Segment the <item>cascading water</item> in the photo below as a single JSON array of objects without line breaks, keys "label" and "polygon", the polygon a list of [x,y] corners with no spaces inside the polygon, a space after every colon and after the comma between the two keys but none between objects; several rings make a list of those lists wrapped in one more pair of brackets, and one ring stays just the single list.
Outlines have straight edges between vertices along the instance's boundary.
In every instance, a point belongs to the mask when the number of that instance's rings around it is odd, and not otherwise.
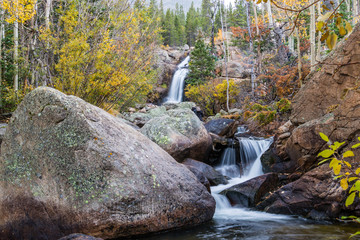
[{"label": "cascading water", "polygon": [[173,77],[172,81],[168,95],[165,99],[165,102],[176,103],[182,102],[183,98],[183,94],[185,82],[186,77],[189,71],[188,66],[190,60],[190,56],[187,56],[178,66],[178,68]]},{"label": "cascading water", "polygon": [[[288,216],[272,214],[232,206],[226,196],[219,194],[222,191],[232,186],[246,181],[262,174],[262,169],[260,156],[268,149],[272,142],[272,138],[266,139],[251,137],[244,137],[248,132],[246,128],[240,127],[236,136],[240,143],[240,155],[236,156],[236,151],[232,148],[225,150],[221,160],[221,163],[216,169],[231,178],[228,184],[216,186],[211,188],[212,194],[216,201],[216,210],[213,221],[200,226],[154,236],[146,239],[153,240],[182,240],[186,239],[199,240],[237,239],[246,240],[263,240],[286,239],[296,240],[311,239],[347,239],[350,234],[357,231],[357,226],[350,228],[339,225],[331,225],[307,220]],[[236,164],[236,157],[238,161],[240,157],[240,163]],[[239,167],[244,170],[238,172]],[[237,172],[235,177],[230,176]],[[240,166],[245,165],[245,167]]]},{"label": "cascading water", "polygon": [[[273,137],[268,139],[249,137],[250,138],[242,137],[237,137],[240,145],[240,165],[243,171],[240,171],[239,166],[236,162],[236,152],[232,147],[225,150],[221,160],[221,164],[215,169],[223,174],[231,178],[228,184],[216,186],[211,188],[214,197],[216,201],[216,210],[214,218],[228,218],[239,217],[239,210],[242,218],[245,212],[253,214],[253,212],[243,209],[237,208],[233,208],[228,200],[225,196],[219,194],[220,192],[233,186],[263,174],[260,156],[269,148],[273,141]],[[273,217],[272,215],[265,213],[255,213],[258,215],[269,216]]]}]

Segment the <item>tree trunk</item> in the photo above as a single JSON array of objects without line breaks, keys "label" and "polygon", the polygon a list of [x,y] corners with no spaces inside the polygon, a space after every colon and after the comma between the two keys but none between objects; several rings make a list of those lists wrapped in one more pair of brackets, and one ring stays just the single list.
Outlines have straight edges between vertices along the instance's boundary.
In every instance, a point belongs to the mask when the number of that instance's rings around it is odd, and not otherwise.
[{"label": "tree trunk", "polygon": [[300,35],[298,27],[295,28],[297,40],[297,45],[298,61],[298,66],[299,78],[300,86],[301,88],[303,84],[302,81],[302,65],[301,58],[300,41]]},{"label": "tree trunk", "polygon": [[250,11],[250,3],[248,0],[246,3],[246,10],[247,20],[248,32],[249,36],[250,52],[254,51],[253,50],[253,44],[252,37],[251,28]]},{"label": "tree trunk", "polygon": [[353,15],[352,13],[353,17],[353,24],[354,26],[357,22],[357,18],[359,14],[358,7],[359,9],[358,0],[353,0]]},{"label": "tree trunk", "polygon": [[[319,30],[318,35],[317,44],[318,42],[317,50],[316,61],[319,62],[321,61],[321,49],[322,45],[321,40],[322,34]],[[317,5],[318,16],[322,15],[321,14],[321,2],[318,2]]]},{"label": "tree trunk", "polygon": [[270,35],[272,43],[273,43],[275,49],[277,48],[274,32],[274,28],[275,28],[272,14],[271,1],[267,1],[266,5],[267,7],[269,22]]},{"label": "tree trunk", "polygon": [[257,45],[257,50],[258,60],[257,58],[258,66],[258,72],[260,73],[262,70],[262,63],[261,46],[260,47],[261,38],[258,24],[257,9],[255,3],[253,3],[253,8],[255,20],[256,30],[258,44]]},{"label": "tree trunk", "polygon": [[4,17],[5,11],[3,10],[1,11],[0,24],[0,110],[2,107],[2,75],[2,45],[2,41],[4,37],[3,35],[4,31]]},{"label": "tree trunk", "polygon": [[294,38],[291,34],[290,36],[288,36],[289,47],[289,51],[292,53],[293,53],[295,48],[294,47]]},{"label": "tree trunk", "polygon": [[14,80],[14,88],[15,92],[17,92],[19,88],[19,74],[18,57],[18,50],[19,32],[19,24],[17,20],[14,23],[14,64],[15,68],[14,73],[15,71]]},{"label": "tree trunk", "polygon": [[[316,26],[315,17],[315,5],[312,5],[310,8],[310,45],[311,49],[310,52],[310,56],[311,70],[312,72],[315,68],[316,60],[316,35],[315,24]],[[315,0],[311,0],[311,3],[315,2],[313,1]]]}]

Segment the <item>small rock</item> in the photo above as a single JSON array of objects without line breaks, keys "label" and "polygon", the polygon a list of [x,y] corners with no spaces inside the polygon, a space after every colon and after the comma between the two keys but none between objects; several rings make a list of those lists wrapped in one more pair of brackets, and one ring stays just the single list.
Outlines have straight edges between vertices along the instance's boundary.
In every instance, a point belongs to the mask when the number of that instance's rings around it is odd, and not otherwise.
[{"label": "small rock", "polygon": [[220,110],[220,114],[223,115],[227,115],[229,114],[225,111],[223,110]]},{"label": "small rock", "polygon": [[278,137],[278,140],[282,140],[287,138],[291,136],[291,133],[290,132],[286,132],[282,134]]},{"label": "small rock", "polygon": [[187,158],[183,163],[184,165],[193,167],[194,168],[195,168],[204,174],[204,175],[208,180],[209,181],[211,186],[216,186],[222,184],[227,184],[228,182],[224,176],[218,172],[212,167],[211,166],[201,162],[191,159]]},{"label": "small rock", "polygon": [[136,110],[136,109],[132,107],[128,108],[128,111],[132,113],[137,111]]},{"label": "small rock", "polygon": [[[233,134],[237,130],[234,125],[235,125],[235,120],[222,118],[220,119],[212,120],[206,123],[205,126],[208,132],[213,133],[221,137]],[[228,133],[231,132],[230,134]]]},{"label": "small rock", "polygon": [[234,108],[235,109],[230,109],[229,112],[229,114],[236,115],[240,115],[244,112],[240,109]]},{"label": "small rock", "polygon": [[273,173],[268,173],[255,178],[249,180],[243,183],[238,184],[228,189],[227,189],[220,193],[227,196],[232,204],[239,205],[243,207],[255,207],[256,204],[260,202],[263,197],[268,193],[276,189],[278,185],[279,180],[277,174]]},{"label": "small rock", "polygon": [[289,121],[285,123],[285,124],[280,127],[279,126],[278,132],[279,134],[283,134],[284,133],[289,132],[290,128],[292,125],[291,121],[289,119]]}]

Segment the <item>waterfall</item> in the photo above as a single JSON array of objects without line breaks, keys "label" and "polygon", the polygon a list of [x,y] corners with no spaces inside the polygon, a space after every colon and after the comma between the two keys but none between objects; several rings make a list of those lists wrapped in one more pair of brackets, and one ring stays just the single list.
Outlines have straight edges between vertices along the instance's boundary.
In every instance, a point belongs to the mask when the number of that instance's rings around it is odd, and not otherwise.
[{"label": "waterfall", "polygon": [[185,79],[189,71],[188,66],[190,60],[190,56],[188,56],[179,64],[177,69],[173,77],[172,81],[168,95],[165,99],[165,102],[171,102],[175,103],[182,102],[183,98],[183,94],[185,83]]},{"label": "waterfall", "polygon": [[[240,171],[239,166],[236,162],[235,150],[231,148],[226,149],[223,154],[220,165],[216,167],[216,170],[231,178],[228,184],[216,186],[211,188],[212,194],[216,201],[216,210],[214,218],[218,217],[223,218],[233,217],[240,212],[250,212],[246,210],[232,207],[226,196],[220,195],[220,192],[231,187],[263,174],[261,160],[262,154],[269,148],[273,141],[273,138],[267,138],[269,139],[250,137],[249,138],[243,137],[238,137],[240,148],[240,165],[243,171]],[[244,129],[239,129],[240,131],[244,131]]]}]

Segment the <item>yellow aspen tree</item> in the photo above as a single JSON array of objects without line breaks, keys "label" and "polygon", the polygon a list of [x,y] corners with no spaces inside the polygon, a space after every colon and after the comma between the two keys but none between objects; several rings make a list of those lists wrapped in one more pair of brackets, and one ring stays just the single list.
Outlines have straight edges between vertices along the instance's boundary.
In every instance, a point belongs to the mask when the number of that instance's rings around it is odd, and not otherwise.
[{"label": "yellow aspen tree", "polygon": [[35,5],[37,0],[1,0],[1,7],[9,13],[9,17],[5,20],[10,23],[14,23],[14,57],[15,67],[14,86],[14,90],[18,92],[19,84],[19,66],[18,61],[19,53],[18,55],[19,41],[19,23],[24,23],[35,15]]}]

